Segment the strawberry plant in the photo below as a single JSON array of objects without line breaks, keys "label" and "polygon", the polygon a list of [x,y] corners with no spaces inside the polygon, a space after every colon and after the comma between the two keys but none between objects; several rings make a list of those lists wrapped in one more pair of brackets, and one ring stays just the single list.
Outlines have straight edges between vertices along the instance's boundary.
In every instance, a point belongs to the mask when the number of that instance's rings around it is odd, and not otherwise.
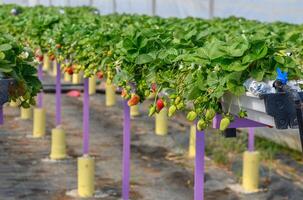
[{"label": "strawberry plant", "polygon": [[[11,34],[27,46],[33,49],[39,48],[43,54],[47,52],[50,56],[54,57],[60,62],[66,61],[73,64],[73,72],[84,71],[84,75],[88,77],[96,74],[101,78],[105,77],[109,83],[113,82],[124,89],[123,96],[132,105],[144,101],[152,92],[155,96],[155,100],[148,110],[150,116],[162,109],[165,105],[168,109],[168,115],[173,116],[176,111],[185,109],[189,104],[188,120],[198,120],[198,128],[202,130],[208,127],[217,112],[222,112],[219,105],[221,97],[227,92],[239,96],[246,92],[243,84],[249,77],[258,81],[275,79],[277,67],[287,72],[290,80],[303,79],[303,41],[302,36],[303,26],[279,22],[275,23],[265,23],[233,17],[222,19],[218,18],[207,20],[195,18],[177,19],[124,14],[98,15],[93,8],[86,7],[80,8],[39,7],[29,8],[20,8],[20,13],[13,15],[9,14],[13,5],[7,5],[0,8],[0,29]],[[229,113],[225,113],[222,128],[226,128],[232,119]],[[246,112],[242,109],[238,117],[246,117]]]},{"label": "strawberry plant", "polygon": [[34,96],[39,92],[41,88],[41,84],[36,75],[37,71],[35,67],[33,67],[33,53],[27,48],[23,47],[14,40],[15,39],[8,35],[2,35],[0,38],[0,79],[12,78],[16,82],[13,86],[9,88],[9,99],[16,101],[17,99],[20,100],[22,106],[26,108],[30,106],[35,104]]}]

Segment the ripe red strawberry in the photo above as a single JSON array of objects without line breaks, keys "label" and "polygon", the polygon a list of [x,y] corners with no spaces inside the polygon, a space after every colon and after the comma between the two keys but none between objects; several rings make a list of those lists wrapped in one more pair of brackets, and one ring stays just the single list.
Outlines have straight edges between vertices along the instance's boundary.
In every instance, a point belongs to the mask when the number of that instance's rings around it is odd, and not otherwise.
[{"label": "ripe red strawberry", "polygon": [[52,53],[49,57],[51,61],[54,61],[55,59],[55,55],[53,54]]},{"label": "ripe red strawberry", "polygon": [[73,75],[74,71],[72,66],[68,67],[64,70],[70,75]]},{"label": "ripe red strawberry", "polygon": [[126,98],[128,94],[126,89],[123,89],[121,93],[121,97],[126,99]]},{"label": "ripe red strawberry", "polygon": [[105,74],[101,71],[98,71],[97,74],[98,79],[102,79],[104,75]]},{"label": "ripe red strawberry", "polygon": [[130,100],[128,101],[128,105],[131,106],[137,105],[139,103],[140,99],[140,98],[137,94],[133,93],[131,96]]},{"label": "ripe red strawberry", "polygon": [[165,107],[163,99],[159,98],[161,99],[158,99],[156,103],[157,111],[159,112],[163,109],[164,105]]},{"label": "ripe red strawberry", "polygon": [[60,49],[62,47],[61,44],[56,44],[55,48],[56,47],[58,49]]},{"label": "ripe red strawberry", "polygon": [[153,93],[155,93],[157,88],[157,87],[156,83],[152,83],[151,85],[151,89]]},{"label": "ripe red strawberry", "polygon": [[40,62],[42,62],[44,57],[42,56],[44,55],[36,55],[36,59]]}]

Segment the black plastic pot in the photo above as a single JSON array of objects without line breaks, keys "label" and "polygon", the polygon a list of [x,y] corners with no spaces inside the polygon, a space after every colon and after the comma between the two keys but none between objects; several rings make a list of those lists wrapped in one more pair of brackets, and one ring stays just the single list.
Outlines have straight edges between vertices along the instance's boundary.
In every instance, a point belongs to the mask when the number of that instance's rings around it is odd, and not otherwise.
[{"label": "black plastic pot", "polygon": [[15,82],[14,79],[0,79],[0,105],[2,105],[8,101],[9,99],[9,88],[14,86]]},{"label": "black plastic pot", "polygon": [[227,138],[233,138],[237,137],[237,132],[236,128],[230,128],[226,129],[223,133],[224,137]]},{"label": "black plastic pot", "polygon": [[294,94],[287,92],[283,93],[280,93],[266,94],[261,97],[264,99],[266,113],[274,118],[276,128],[278,129],[297,128],[298,128],[298,118],[296,108],[296,101],[302,104],[303,100],[303,92],[301,92]]},{"label": "black plastic pot", "polygon": [[289,91],[291,92],[278,93],[274,94],[269,94],[263,95],[266,110],[267,114],[273,117],[275,122],[275,125],[277,129],[287,129],[288,127],[293,128],[298,128],[299,130],[299,134],[301,143],[302,151],[303,149],[303,110],[303,92],[293,92]]}]

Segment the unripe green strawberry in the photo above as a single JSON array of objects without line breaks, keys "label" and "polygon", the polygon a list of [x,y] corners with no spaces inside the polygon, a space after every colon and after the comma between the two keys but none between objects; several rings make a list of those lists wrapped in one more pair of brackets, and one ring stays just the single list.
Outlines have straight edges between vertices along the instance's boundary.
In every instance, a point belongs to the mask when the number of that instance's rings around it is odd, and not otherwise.
[{"label": "unripe green strawberry", "polygon": [[170,117],[173,116],[177,109],[175,105],[171,105],[169,108],[168,113],[169,118]]},{"label": "unripe green strawberry", "polygon": [[229,127],[230,123],[230,119],[227,117],[225,117],[221,120],[220,125],[220,131],[224,131],[225,130]]},{"label": "unripe green strawberry", "polygon": [[204,101],[202,100],[203,98],[204,97],[200,96],[196,99],[195,99],[194,103],[197,104],[202,103]]},{"label": "unripe green strawberry", "polygon": [[170,95],[169,96],[170,99],[174,99],[178,96],[176,94],[172,94]]},{"label": "unripe green strawberry", "polygon": [[243,118],[247,117],[247,111],[241,109],[238,114],[239,118]]},{"label": "unripe green strawberry", "polygon": [[113,54],[111,50],[110,49],[107,53],[108,58],[109,57],[113,55],[111,54]]},{"label": "unripe green strawberry", "polygon": [[203,109],[201,108],[196,108],[195,110],[197,114],[199,114],[203,113]]},{"label": "unripe green strawberry", "polygon": [[197,124],[197,129],[200,131],[205,130],[207,128],[207,124],[205,120],[204,119],[200,119]]},{"label": "unripe green strawberry", "polygon": [[149,90],[145,90],[144,94],[146,98],[147,97],[150,95],[150,91]]},{"label": "unripe green strawberry", "polygon": [[156,111],[156,106],[152,105],[151,105],[149,109],[149,114],[147,114],[151,117]]},{"label": "unripe green strawberry", "polygon": [[30,92],[27,91],[22,97],[25,99],[30,99],[31,95],[30,96]]},{"label": "unripe green strawberry", "polygon": [[180,103],[176,105],[177,109],[179,110],[183,108],[185,107],[183,106],[185,106],[183,102],[180,102]]},{"label": "unripe green strawberry", "polygon": [[216,111],[212,108],[208,109],[207,110],[205,116],[206,120],[212,120],[215,116],[216,115]]},{"label": "unripe green strawberry", "polygon": [[176,105],[180,103],[181,99],[178,95],[175,100],[175,103]]},{"label": "unripe green strawberry", "polygon": [[187,120],[192,121],[194,121],[196,119],[197,115],[198,114],[194,111],[190,111],[187,115],[186,119],[187,117]]}]

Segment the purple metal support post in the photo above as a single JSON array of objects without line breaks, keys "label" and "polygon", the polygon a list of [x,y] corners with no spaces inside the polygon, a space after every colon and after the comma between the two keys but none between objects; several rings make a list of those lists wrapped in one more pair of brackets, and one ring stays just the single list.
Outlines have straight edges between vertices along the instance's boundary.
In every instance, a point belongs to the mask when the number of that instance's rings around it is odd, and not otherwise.
[{"label": "purple metal support post", "polygon": [[205,144],[205,135],[204,131],[197,131],[196,134],[196,147],[195,166],[194,193],[194,200],[204,200],[204,168]]},{"label": "purple metal support post", "polygon": [[216,116],[213,118],[213,127],[215,130],[218,123],[218,115],[214,115]]},{"label": "purple metal support post", "polygon": [[129,194],[130,172],[130,145],[131,141],[130,132],[130,108],[127,103],[127,101],[124,101],[124,111],[123,138],[123,154],[122,181],[122,199],[125,200],[129,200]]},{"label": "purple metal support post", "polygon": [[[43,92],[41,92],[38,94],[37,101],[37,106],[40,108],[42,108],[43,104]],[[42,64],[39,64],[38,69],[38,77],[41,82],[43,78],[43,75]]]},{"label": "purple metal support post", "polygon": [[250,127],[248,131],[248,151],[253,152],[254,150],[254,128],[252,127]]},{"label": "purple metal support post", "polygon": [[61,64],[57,63],[57,64],[56,68],[57,67],[56,71],[57,69],[56,82],[56,126],[59,126],[61,123],[61,74],[60,65]]},{"label": "purple metal support post", "polygon": [[2,104],[1,106],[0,104],[0,124],[1,126],[4,122],[3,108]]},{"label": "purple metal support post", "polygon": [[83,105],[83,155],[87,155],[89,152],[89,83],[88,78],[85,78],[84,81],[84,88]]}]

